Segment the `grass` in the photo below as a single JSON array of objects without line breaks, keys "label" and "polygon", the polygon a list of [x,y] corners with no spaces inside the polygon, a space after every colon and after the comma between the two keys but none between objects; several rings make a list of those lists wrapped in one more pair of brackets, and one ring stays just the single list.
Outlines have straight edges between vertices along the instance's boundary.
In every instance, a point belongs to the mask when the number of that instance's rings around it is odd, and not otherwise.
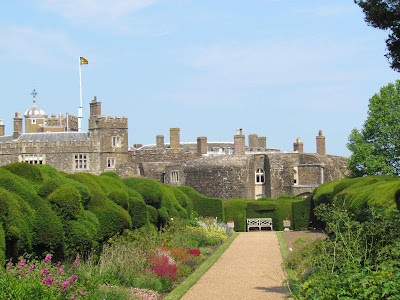
[{"label": "grass", "polygon": [[283,260],[288,254],[288,249],[287,244],[282,231],[278,231],[280,232],[277,232],[278,241],[279,241],[280,248],[282,255]]},{"label": "grass", "polygon": [[214,254],[209,257],[199,268],[177,287],[164,299],[167,300],[171,300],[180,299],[199,279],[217,260],[228,248],[235,239],[240,233],[234,233],[223,245],[216,250]]}]

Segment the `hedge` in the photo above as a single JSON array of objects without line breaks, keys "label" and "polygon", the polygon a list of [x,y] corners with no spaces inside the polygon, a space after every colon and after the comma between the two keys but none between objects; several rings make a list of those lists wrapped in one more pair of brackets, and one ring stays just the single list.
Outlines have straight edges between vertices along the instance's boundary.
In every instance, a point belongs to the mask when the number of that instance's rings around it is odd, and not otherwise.
[{"label": "hedge", "polygon": [[47,199],[48,199],[57,215],[61,217],[64,220],[73,220],[77,219],[79,215],[83,214],[83,209],[81,201],[80,194],[75,188],[67,185],[62,185],[49,195]]},{"label": "hedge", "polygon": [[130,207],[129,202],[129,196],[127,192],[121,189],[114,189],[108,194],[108,198],[125,209],[125,210],[129,211]]},{"label": "hedge", "polygon": [[200,216],[207,217],[215,217],[220,220],[224,220],[224,208],[222,199],[218,198],[209,198],[202,195],[192,188],[187,186],[180,186],[176,188],[182,191],[192,200],[193,204],[193,210],[197,212]]},{"label": "hedge", "polygon": [[135,229],[143,226],[147,223],[148,219],[147,207],[143,200],[134,198],[129,198],[131,204],[129,209],[129,213],[131,217],[132,221],[132,228]]},{"label": "hedge", "polygon": [[26,179],[31,182],[38,183],[42,183],[43,181],[43,177],[40,169],[36,165],[32,165],[28,163],[13,163],[1,167],[7,170],[16,175]]},{"label": "hedge", "polygon": [[311,203],[312,197],[310,196],[306,198],[301,200],[296,200],[292,202],[292,224],[293,230],[298,231],[305,230],[309,229],[311,220],[312,220],[312,210]]},{"label": "hedge", "polygon": [[137,178],[127,178],[123,179],[123,183],[128,187],[134,190],[140,194],[147,205],[153,206],[157,209],[161,207],[162,197],[162,192],[161,188],[160,183],[155,180],[151,179]]},{"label": "hedge", "polygon": [[243,199],[230,199],[232,200],[228,200],[224,201],[225,218],[225,222],[232,221],[234,222],[234,230],[239,232],[243,232],[247,231],[247,223],[246,225],[247,219],[246,214],[247,202]]},{"label": "hedge", "polygon": [[3,226],[3,225],[0,221],[0,264],[4,265],[3,264],[3,261],[4,263],[6,257],[5,254],[6,249],[5,236],[5,232]]}]

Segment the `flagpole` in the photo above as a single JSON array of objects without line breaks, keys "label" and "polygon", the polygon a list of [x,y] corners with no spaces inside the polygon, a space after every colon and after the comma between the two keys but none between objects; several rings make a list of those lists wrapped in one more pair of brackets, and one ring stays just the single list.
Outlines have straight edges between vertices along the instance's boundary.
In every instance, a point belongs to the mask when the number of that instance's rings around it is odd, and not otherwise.
[{"label": "flagpole", "polygon": [[81,130],[82,114],[82,90],[81,67],[81,58],[79,58],[79,69],[80,87],[80,104],[78,112],[78,132],[82,131]]}]

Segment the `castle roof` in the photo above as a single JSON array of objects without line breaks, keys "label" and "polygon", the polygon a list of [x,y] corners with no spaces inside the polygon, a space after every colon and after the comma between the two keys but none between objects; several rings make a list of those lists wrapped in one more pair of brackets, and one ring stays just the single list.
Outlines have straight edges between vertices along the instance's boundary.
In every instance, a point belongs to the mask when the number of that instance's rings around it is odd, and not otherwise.
[{"label": "castle roof", "polygon": [[45,113],[44,111],[36,107],[35,103],[32,108],[29,109],[25,112],[24,117],[44,117]]}]

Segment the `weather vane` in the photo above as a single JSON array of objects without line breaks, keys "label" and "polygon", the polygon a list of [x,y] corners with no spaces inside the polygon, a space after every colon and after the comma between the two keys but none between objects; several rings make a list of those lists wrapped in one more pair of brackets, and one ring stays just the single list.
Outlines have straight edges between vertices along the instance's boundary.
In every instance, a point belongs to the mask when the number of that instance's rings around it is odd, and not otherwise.
[{"label": "weather vane", "polygon": [[35,106],[36,100],[36,95],[38,94],[35,89],[34,87],[32,94],[31,92],[31,94],[33,97],[33,103]]}]

